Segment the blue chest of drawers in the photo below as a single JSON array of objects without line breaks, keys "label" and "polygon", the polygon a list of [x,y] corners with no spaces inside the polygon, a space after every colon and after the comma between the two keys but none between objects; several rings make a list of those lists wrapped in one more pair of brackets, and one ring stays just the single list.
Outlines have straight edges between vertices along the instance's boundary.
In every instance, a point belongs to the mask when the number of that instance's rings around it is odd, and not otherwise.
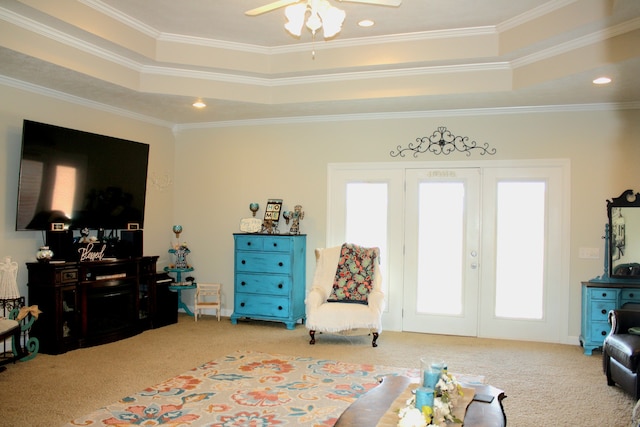
[{"label": "blue chest of drawers", "polygon": [[611,327],[608,322],[608,314],[610,310],[627,307],[635,306],[636,310],[640,304],[640,283],[626,283],[582,282],[582,300],[581,329],[580,342],[584,350],[584,354],[591,355],[594,349],[598,349],[602,347],[604,339],[610,331]]},{"label": "blue chest of drawers", "polygon": [[306,235],[235,234],[234,234],[235,247],[234,264],[234,311],[231,317],[232,324],[236,324],[239,318],[248,318],[284,322],[288,329],[294,329],[297,322],[305,320],[306,260]]}]

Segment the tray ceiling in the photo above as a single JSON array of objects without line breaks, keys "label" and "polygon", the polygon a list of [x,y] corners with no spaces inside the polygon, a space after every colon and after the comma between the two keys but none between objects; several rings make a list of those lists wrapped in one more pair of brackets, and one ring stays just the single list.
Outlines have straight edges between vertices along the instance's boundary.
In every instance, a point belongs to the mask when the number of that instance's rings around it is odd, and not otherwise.
[{"label": "tray ceiling", "polygon": [[[480,0],[406,0],[397,8],[333,1],[347,16],[341,32],[330,41],[306,32],[297,40],[282,28],[285,21],[283,9],[250,18],[243,12],[268,2],[257,0],[66,0],[61,3],[44,0],[4,0],[0,5],[0,83],[87,104],[169,126],[209,126],[270,121],[319,120],[343,117],[474,113],[504,109],[639,108],[640,97],[640,2],[633,0]],[[612,77],[613,84],[597,87],[590,82],[602,74]],[[373,28],[360,28],[355,24],[366,17],[377,22]],[[197,98],[206,101],[207,108],[198,110],[190,106]]]}]

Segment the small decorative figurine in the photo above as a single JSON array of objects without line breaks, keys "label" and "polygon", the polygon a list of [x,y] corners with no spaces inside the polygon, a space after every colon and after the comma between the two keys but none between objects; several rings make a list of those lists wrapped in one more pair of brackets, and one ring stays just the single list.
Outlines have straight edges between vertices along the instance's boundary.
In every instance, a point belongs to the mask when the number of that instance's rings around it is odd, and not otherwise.
[{"label": "small decorative figurine", "polygon": [[289,234],[293,234],[297,235],[300,234],[299,225],[299,221],[303,219],[304,217],[304,213],[302,210],[302,206],[300,205],[296,205],[293,212],[291,213],[290,214],[293,221],[291,227],[289,231]]},{"label": "small decorative figurine", "polygon": [[274,225],[273,220],[269,219],[265,219],[263,222],[262,229],[263,232],[267,234],[273,234],[274,232]]},{"label": "small decorative figurine", "polygon": [[85,244],[94,243],[98,240],[96,236],[90,236],[90,230],[86,227],[80,231],[81,236],[78,241],[80,243]]}]

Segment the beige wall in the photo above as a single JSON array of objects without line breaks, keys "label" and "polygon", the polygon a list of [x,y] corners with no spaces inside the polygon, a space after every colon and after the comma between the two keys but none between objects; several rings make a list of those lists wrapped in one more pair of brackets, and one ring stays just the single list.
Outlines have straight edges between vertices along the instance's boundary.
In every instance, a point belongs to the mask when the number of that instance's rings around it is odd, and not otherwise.
[{"label": "beige wall", "polygon": [[[173,183],[165,190],[149,185],[145,229],[145,255],[160,255],[160,268],[171,262],[166,251],[174,239],[170,226],[179,223],[185,228],[181,238],[193,249],[188,259],[195,267],[193,274],[199,281],[223,282],[225,311],[231,311],[233,300],[233,232],[237,232],[240,218],[249,216],[248,203],[257,200],[263,207],[268,198],[283,198],[287,210],[300,203],[306,214],[300,228],[307,236],[307,283],[311,280],[314,271],[312,249],[324,245],[326,225],[326,207],[327,164],[338,162],[382,162],[467,161],[472,164],[488,160],[551,158],[569,159],[571,163],[571,230],[570,283],[557,285],[570,287],[569,341],[580,334],[580,281],[602,274],[602,260],[578,259],[579,247],[603,247],[602,235],[606,218],[605,199],[617,196],[628,187],[640,192],[640,111],[533,113],[385,119],[337,121],[181,130],[175,136],[169,129],[0,85],[0,151],[5,172],[0,178],[0,198],[6,207],[0,215],[3,227],[0,237],[0,256],[11,255],[22,267],[26,261],[34,260],[35,252],[43,240],[40,232],[14,232],[21,127],[23,118],[134,140],[151,144],[150,173],[159,176],[169,173]],[[466,136],[481,143],[487,142],[498,150],[495,156],[453,154],[449,156],[422,155],[418,158],[390,158],[389,152],[432,133],[439,126],[446,126],[456,135]],[[21,291],[26,295],[26,271],[21,267],[18,280]]]},{"label": "beige wall", "polygon": [[[193,276],[202,281],[218,281],[224,284],[225,307],[232,310],[233,262],[233,232],[237,232],[240,218],[250,215],[248,203],[256,200],[263,206],[268,198],[283,198],[286,210],[301,203],[306,215],[301,224],[301,231],[307,234],[307,283],[311,280],[313,272],[313,248],[324,246],[326,217],[327,164],[338,162],[413,162],[462,160],[474,164],[485,160],[540,159],[569,159],[571,163],[571,228],[570,283],[557,286],[570,286],[570,300],[567,341],[577,343],[580,327],[580,281],[602,274],[603,260],[578,259],[578,247],[588,247],[603,248],[602,236],[606,219],[606,199],[617,196],[628,187],[640,192],[640,168],[636,165],[640,157],[640,111],[618,111],[614,112],[583,112],[512,114],[460,117],[360,120],[280,125],[251,126],[185,130],[176,135],[176,218],[185,228],[184,238],[193,249],[191,259],[196,269]],[[418,159],[390,157],[389,152],[432,133],[439,126],[446,126],[456,135],[467,136],[480,143],[487,142],[498,150],[495,156],[453,154],[449,156],[420,155]]]}]

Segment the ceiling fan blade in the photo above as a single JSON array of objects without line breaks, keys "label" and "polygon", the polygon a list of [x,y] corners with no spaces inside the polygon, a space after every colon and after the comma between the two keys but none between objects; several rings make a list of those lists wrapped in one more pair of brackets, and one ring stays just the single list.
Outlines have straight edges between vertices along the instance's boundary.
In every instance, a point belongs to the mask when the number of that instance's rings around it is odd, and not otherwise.
[{"label": "ceiling fan blade", "polygon": [[338,0],[341,2],[349,2],[367,4],[385,6],[399,7],[402,3],[402,0]]},{"label": "ceiling fan blade", "polygon": [[250,16],[254,16],[269,12],[273,10],[293,4],[298,2],[301,0],[279,0],[260,7],[246,11],[245,14]]}]

